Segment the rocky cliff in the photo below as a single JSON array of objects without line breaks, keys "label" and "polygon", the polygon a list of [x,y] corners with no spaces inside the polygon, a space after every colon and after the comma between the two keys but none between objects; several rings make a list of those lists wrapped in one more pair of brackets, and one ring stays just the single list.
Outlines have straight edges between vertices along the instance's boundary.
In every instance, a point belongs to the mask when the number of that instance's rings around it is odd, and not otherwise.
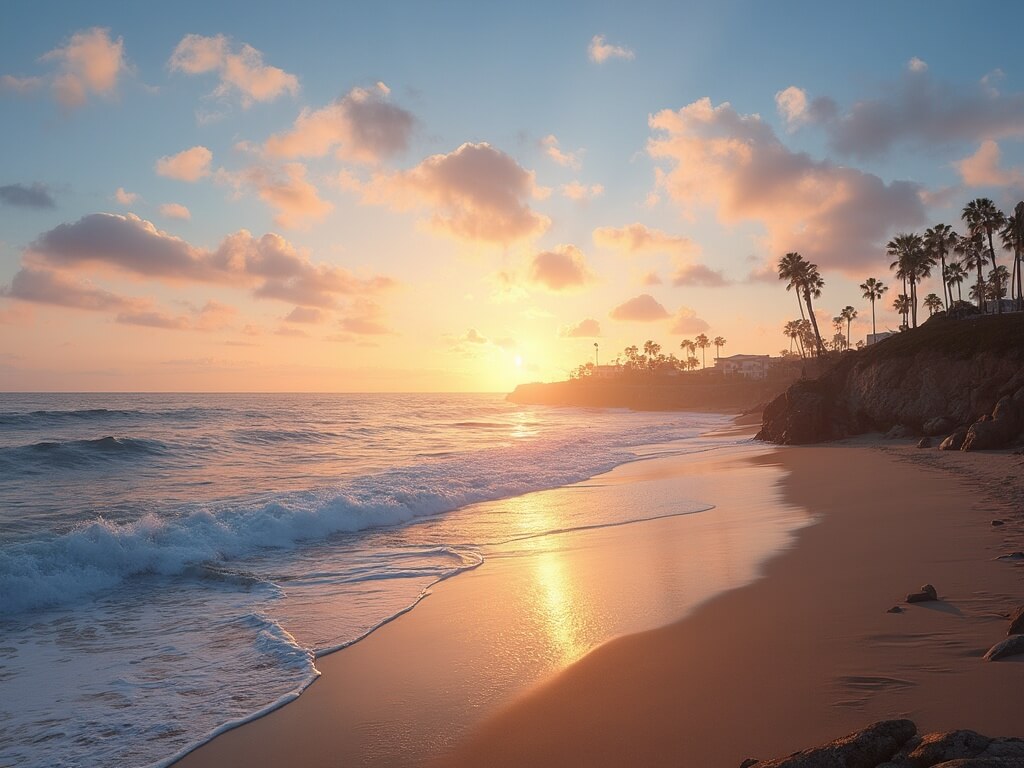
[{"label": "rocky cliff", "polygon": [[944,447],[972,449],[1003,447],[1018,440],[1024,430],[1024,313],[954,319],[937,315],[922,326],[887,339],[864,350],[845,353],[833,368],[818,378],[798,381],[766,407],[758,439],[783,444],[820,442],[868,432],[897,430],[903,433],[945,437]]}]

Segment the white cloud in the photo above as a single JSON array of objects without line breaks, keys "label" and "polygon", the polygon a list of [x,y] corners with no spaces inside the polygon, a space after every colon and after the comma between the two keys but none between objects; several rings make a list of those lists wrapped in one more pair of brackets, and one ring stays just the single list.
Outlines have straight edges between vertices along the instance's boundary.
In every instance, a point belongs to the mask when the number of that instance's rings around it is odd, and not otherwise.
[{"label": "white cloud", "polygon": [[604,35],[598,34],[592,38],[588,47],[588,54],[591,61],[600,64],[610,59],[634,60],[635,56],[634,52],[630,49],[626,47],[607,43]]}]

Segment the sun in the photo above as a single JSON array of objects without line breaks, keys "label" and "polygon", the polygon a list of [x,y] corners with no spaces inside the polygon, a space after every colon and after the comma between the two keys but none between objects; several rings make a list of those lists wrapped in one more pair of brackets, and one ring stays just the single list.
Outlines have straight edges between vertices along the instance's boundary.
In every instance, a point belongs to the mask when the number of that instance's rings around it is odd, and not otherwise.
[{"label": "sun", "polygon": [[514,359],[514,363],[517,368],[521,368],[523,364],[523,361],[521,356],[520,355],[516,355]]}]

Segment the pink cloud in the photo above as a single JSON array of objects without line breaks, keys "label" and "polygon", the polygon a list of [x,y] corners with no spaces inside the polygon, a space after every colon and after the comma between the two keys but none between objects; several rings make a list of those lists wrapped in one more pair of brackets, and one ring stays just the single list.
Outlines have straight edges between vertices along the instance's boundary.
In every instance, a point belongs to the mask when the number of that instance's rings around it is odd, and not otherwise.
[{"label": "pink cloud", "polygon": [[184,316],[172,316],[159,311],[149,310],[122,312],[116,316],[115,321],[120,324],[133,325],[170,330],[185,330],[191,328],[191,324],[188,318]]},{"label": "pink cloud", "polygon": [[176,154],[160,158],[155,165],[155,170],[158,175],[165,177],[188,182],[195,182],[209,175],[211,171],[212,153],[209,149],[203,146],[195,146]]},{"label": "pink cloud", "polygon": [[364,298],[357,298],[348,306],[339,322],[340,327],[346,332],[358,335],[386,335],[394,332],[381,321],[382,310],[376,303]]},{"label": "pink cloud", "polygon": [[472,144],[467,143],[450,153],[430,156],[411,169],[391,174],[378,174],[364,187],[364,199],[370,203],[387,205],[398,210],[425,208],[432,212],[428,224],[441,233],[461,239],[505,244],[539,235],[549,227],[550,219],[532,210],[527,202],[536,192],[534,173],[525,170],[510,156],[486,143]]},{"label": "pink cloud", "polygon": [[618,250],[631,254],[643,252],[657,252],[681,255],[693,255],[699,252],[699,247],[689,238],[672,235],[660,230],[648,227],[637,222],[623,227],[601,227],[593,230],[592,237],[596,246]]},{"label": "pink cloud", "polygon": [[312,307],[295,307],[287,316],[283,318],[285,322],[309,324],[317,324],[323,322],[326,316],[322,310]]},{"label": "pink cloud", "polygon": [[117,310],[138,311],[144,306],[144,302],[138,299],[127,298],[96,287],[88,281],[79,280],[49,269],[37,267],[22,267],[14,276],[10,285],[0,288],[0,295],[34,303],[97,311],[102,310]]},{"label": "pink cloud", "polygon": [[568,338],[591,338],[600,336],[600,325],[598,321],[591,318],[587,318],[574,325],[566,326],[560,330],[559,335]]},{"label": "pink cloud", "polygon": [[136,193],[127,192],[123,187],[118,187],[114,195],[114,199],[121,205],[128,206],[136,202],[139,197],[140,196]]},{"label": "pink cloud", "polygon": [[303,163],[286,163],[279,167],[253,166],[237,174],[220,174],[221,178],[225,178],[237,186],[244,185],[255,191],[261,200],[277,211],[274,221],[278,226],[290,229],[306,226],[324,217],[333,210],[333,205],[320,197],[319,190],[306,179],[307,169]]},{"label": "pink cloud", "polygon": [[563,196],[571,200],[580,201],[592,199],[601,196],[604,192],[604,186],[600,184],[585,185],[575,180],[560,187],[560,191]]},{"label": "pink cloud", "polygon": [[179,220],[191,220],[191,212],[186,206],[176,203],[165,203],[160,206],[159,210],[162,215],[168,218]]},{"label": "pink cloud", "polygon": [[281,158],[322,157],[333,149],[339,158],[355,162],[374,164],[406,151],[415,123],[413,114],[388,102],[389,89],[382,83],[378,83],[373,89],[355,88],[337,102],[317,110],[304,109],[290,131],[272,136],[266,141],[265,150],[268,156]]},{"label": "pink cloud", "polygon": [[536,254],[531,262],[529,274],[530,280],[553,291],[561,291],[580,287],[593,280],[593,275],[586,263],[583,253],[575,245],[558,245],[554,249]]},{"label": "pink cloud", "polygon": [[954,163],[965,185],[972,187],[996,187],[1024,185],[1024,171],[1018,168],[1003,169],[1001,165],[1001,152],[998,143],[993,140],[984,140],[974,154]]},{"label": "pink cloud", "polygon": [[729,285],[730,281],[726,279],[721,271],[711,269],[705,265],[694,264],[680,267],[672,276],[672,284],[677,287],[686,286],[720,287]]},{"label": "pink cloud", "polygon": [[615,320],[650,322],[664,319],[670,316],[667,310],[649,294],[642,294],[616,306],[609,315]]},{"label": "pink cloud", "polygon": [[723,223],[759,222],[766,230],[766,254],[770,260],[783,253],[797,250],[819,264],[858,272],[864,263],[874,260],[885,238],[897,227],[918,227],[925,219],[918,186],[906,181],[885,182],[873,175],[790,151],[757,115],[741,115],[726,102],[716,107],[705,97],[677,111],[665,110],[648,118],[654,136],[648,141],[648,153],[660,163],[659,186],[687,211],[703,205],[714,209]]},{"label": "pink cloud", "polygon": [[704,320],[698,317],[695,310],[684,306],[679,309],[674,317],[670,332],[674,334],[690,334],[707,332],[710,328],[709,324]]},{"label": "pink cloud", "polygon": [[44,233],[28,247],[27,257],[34,262],[65,269],[89,269],[104,268],[133,276],[179,282],[223,284],[251,287],[255,296],[282,300],[306,306],[331,307],[341,297],[371,294],[390,288],[395,282],[385,277],[360,278],[335,265],[313,262],[279,234],[269,234],[256,238],[244,229],[225,238],[215,251],[198,248],[181,239],[160,231],[151,223],[131,214],[91,214],[74,223],[61,225]]},{"label": "pink cloud", "polygon": [[54,76],[51,85],[57,101],[68,108],[83,105],[90,93],[109,96],[116,90],[118,76],[126,67],[123,55],[123,39],[112,40],[108,29],[96,27],[74,33],[66,44],[45,54],[40,60],[57,63],[59,71]]},{"label": "pink cloud", "polygon": [[216,72],[221,80],[212,95],[222,98],[237,94],[244,109],[257,102],[272,101],[284,93],[297,94],[299,87],[298,77],[276,67],[264,64],[262,52],[244,43],[239,49],[225,35],[205,36],[188,34],[178,43],[168,63],[169,68],[173,71],[194,75]]},{"label": "pink cloud", "polygon": [[566,152],[561,149],[557,137],[553,134],[549,134],[540,140],[540,145],[544,150],[545,154],[557,164],[566,167],[576,170],[581,169],[583,149],[579,150]]},{"label": "pink cloud", "polygon": [[635,59],[635,53],[630,49],[626,47],[607,43],[604,35],[598,34],[592,38],[588,47],[588,54],[591,61],[600,64],[612,59],[631,60]]}]

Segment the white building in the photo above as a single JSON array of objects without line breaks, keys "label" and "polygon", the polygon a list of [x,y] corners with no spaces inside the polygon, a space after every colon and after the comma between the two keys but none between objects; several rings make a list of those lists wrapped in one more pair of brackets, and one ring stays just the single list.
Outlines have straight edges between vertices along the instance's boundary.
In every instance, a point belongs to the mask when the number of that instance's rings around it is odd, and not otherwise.
[{"label": "white building", "polygon": [[870,346],[894,335],[895,335],[895,332],[889,331],[880,332],[871,334],[867,334],[866,341],[866,346]]},{"label": "white building", "polygon": [[766,378],[768,370],[777,362],[777,358],[772,358],[768,355],[751,355],[737,354],[727,357],[720,357],[715,359],[715,370],[727,375],[738,375],[752,379],[762,379]]}]

